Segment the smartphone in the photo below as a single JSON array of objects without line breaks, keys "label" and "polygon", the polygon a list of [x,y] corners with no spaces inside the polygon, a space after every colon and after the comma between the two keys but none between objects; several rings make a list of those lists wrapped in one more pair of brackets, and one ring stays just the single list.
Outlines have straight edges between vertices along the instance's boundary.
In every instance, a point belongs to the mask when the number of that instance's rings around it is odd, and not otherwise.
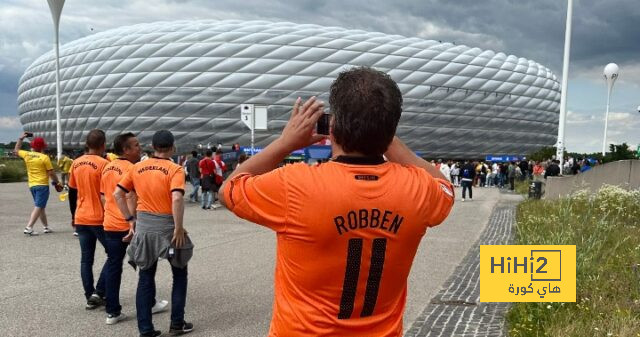
[{"label": "smartphone", "polygon": [[29,132],[26,132],[26,137],[30,138],[33,137],[33,133]]},{"label": "smartphone", "polygon": [[329,135],[329,131],[330,115],[325,113],[320,118],[317,123],[317,131],[316,129],[317,134],[325,135]]}]

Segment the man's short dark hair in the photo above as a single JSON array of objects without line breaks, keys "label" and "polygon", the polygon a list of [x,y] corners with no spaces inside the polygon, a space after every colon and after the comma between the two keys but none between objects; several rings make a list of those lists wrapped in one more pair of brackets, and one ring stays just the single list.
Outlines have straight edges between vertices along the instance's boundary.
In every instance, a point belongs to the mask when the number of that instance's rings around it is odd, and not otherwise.
[{"label": "man's short dark hair", "polygon": [[217,149],[216,152],[217,155],[222,155],[223,153],[224,152],[220,149]]},{"label": "man's short dark hair", "polygon": [[402,95],[397,85],[389,75],[368,67],[357,67],[340,73],[331,86],[329,101],[333,118],[333,135],[337,143],[342,147],[345,152],[357,152],[367,155],[380,155],[384,153],[392,141],[401,115],[403,102]]},{"label": "man's short dark hair", "polygon": [[127,144],[128,140],[135,137],[134,133],[129,132],[128,133],[124,133],[119,135],[114,139],[113,146],[114,152],[115,154],[120,156],[124,154],[124,149],[127,148]]},{"label": "man's short dark hair", "polygon": [[171,151],[174,147],[175,138],[172,133],[168,130],[160,130],[156,131],[152,137],[152,146],[154,149],[156,151],[164,153]]},{"label": "man's short dark hair", "polygon": [[88,133],[86,141],[86,146],[90,149],[96,150],[101,148],[101,147],[105,145],[106,141],[105,131],[98,129],[93,129]]},{"label": "man's short dark hair", "polygon": [[207,157],[211,157],[213,154],[212,150],[208,149],[210,150],[206,150],[205,154]]},{"label": "man's short dark hair", "polygon": [[196,151],[192,151],[191,153],[194,158],[198,157],[198,152]]}]

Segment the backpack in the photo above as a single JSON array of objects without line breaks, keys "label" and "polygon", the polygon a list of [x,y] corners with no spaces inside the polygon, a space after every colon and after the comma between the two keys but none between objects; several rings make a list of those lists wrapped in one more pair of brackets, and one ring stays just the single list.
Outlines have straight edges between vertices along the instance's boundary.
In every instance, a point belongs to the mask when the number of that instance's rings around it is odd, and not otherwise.
[{"label": "backpack", "polygon": [[471,174],[469,169],[468,168],[464,168],[466,169],[463,169],[462,176],[464,178],[469,178],[469,179],[471,178]]}]

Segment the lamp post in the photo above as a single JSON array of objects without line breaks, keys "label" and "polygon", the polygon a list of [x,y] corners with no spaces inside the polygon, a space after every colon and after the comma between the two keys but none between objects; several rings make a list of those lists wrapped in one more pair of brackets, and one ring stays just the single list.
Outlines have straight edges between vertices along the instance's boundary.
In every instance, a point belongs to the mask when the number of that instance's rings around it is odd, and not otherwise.
[{"label": "lamp post", "polygon": [[565,34],[565,38],[563,62],[562,80],[559,123],[558,132],[556,159],[560,161],[560,167],[562,168],[564,163],[565,133],[566,115],[568,80],[568,75],[570,55],[571,34],[572,22],[572,6],[573,0],[568,0],[567,7],[567,13]]},{"label": "lamp post", "polygon": [[612,90],[614,83],[618,76],[619,68],[617,64],[613,63],[610,63],[605,66],[603,75],[607,83],[607,98],[605,120],[604,135],[603,139],[602,154],[603,158],[606,153],[607,135],[608,119],[610,104],[610,98]]},{"label": "lamp post", "polygon": [[56,96],[55,94],[56,102],[56,134],[57,156],[58,160],[62,158],[62,134],[61,127],[60,104],[60,76],[59,67],[60,69],[59,60],[59,24],[61,13],[65,0],[47,0],[53,20],[54,28],[54,40],[55,62],[55,84]]}]

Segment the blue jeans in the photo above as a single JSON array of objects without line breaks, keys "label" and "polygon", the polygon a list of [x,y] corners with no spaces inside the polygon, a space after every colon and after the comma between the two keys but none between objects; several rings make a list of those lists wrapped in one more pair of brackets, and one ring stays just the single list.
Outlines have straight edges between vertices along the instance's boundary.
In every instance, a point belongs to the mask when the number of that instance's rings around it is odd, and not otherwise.
[{"label": "blue jeans", "polygon": [[119,301],[119,294],[121,283],[121,279],[123,267],[123,262],[128,244],[128,243],[121,241],[128,233],[128,231],[105,231],[105,237],[107,256],[106,267],[107,265],[106,278],[106,310],[107,314],[117,315],[121,313],[122,308]]},{"label": "blue jeans", "polygon": [[212,198],[213,200],[212,192],[211,190],[207,190],[202,192],[202,207],[206,208],[210,208],[212,204]]},{"label": "blue jeans", "polygon": [[189,196],[190,198],[190,200],[197,201],[198,197],[198,190],[200,186],[200,179],[198,178],[191,177],[190,180],[191,185],[192,185],[194,190],[193,191]]},{"label": "blue jeans", "polygon": [[107,267],[107,263],[105,262],[96,285],[94,289],[93,265],[96,245],[96,241],[99,241],[102,246],[106,249],[104,230],[102,226],[96,226],[76,225],[76,231],[78,235],[81,251],[81,275],[85,296],[87,299],[94,293],[103,296],[106,294],[105,281]]},{"label": "blue jeans", "polygon": [[[136,302],[137,316],[139,332],[142,334],[150,332],[154,330],[152,319],[152,308],[155,303],[156,288],[155,281],[155,275],[157,267],[157,260],[150,269],[139,271],[139,278],[136,296]],[[184,322],[184,310],[186,303],[188,276],[187,267],[181,269],[171,266],[173,277],[173,282],[171,300],[171,323],[177,325]]]}]

